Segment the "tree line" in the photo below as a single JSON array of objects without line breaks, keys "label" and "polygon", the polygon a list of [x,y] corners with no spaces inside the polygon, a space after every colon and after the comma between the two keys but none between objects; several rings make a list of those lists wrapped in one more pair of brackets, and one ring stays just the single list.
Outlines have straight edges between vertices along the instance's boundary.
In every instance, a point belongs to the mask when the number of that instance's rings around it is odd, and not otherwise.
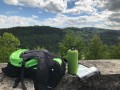
[{"label": "tree line", "polygon": [[[103,43],[103,41],[101,39],[100,35],[96,34],[94,34],[88,43],[85,43],[82,38],[78,35],[77,35],[70,31],[69,31],[64,35],[64,39],[63,37],[62,40],[58,43],[55,42],[54,39],[51,37],[53,40],[52,40],[55,44],[58,49],[56,51],[52,51],[53,47],[52,47],[51,51],[49,48],[50,51],[55,53],[63,57],[67,54],[67,50],[71,48],[71,46],[75,46],[75,47],[79,52],[79,60],[83,60],[83,59],[87,60],[106,59],[120,59],[120,44],[113,45],[109,46]],[[10,54],[18,49],[22,48],[21,45],[21,40],[12,34],[7,32],[4,32],[3,35],[0,36],[0,62],[7,62],[9,59]],[[45,45],[47,46],[41,46],[33,47],[33,49],[38,49],[45,48],[50,45]],[[53,38],[59,38],[57,36]],[[47,40],[49,41],[48,39],[46,37],[46,42]],[[29,49],[31,48],[27,47],[25,47]],[[32,44],[31,45],[32,47]]]},{"label": "tree line", "polygon": [[103,43],[103,42],[98,34],[94,34],[89,43],[87,43],[87,44],[83,42],[81,38],[70,32],[71,33],[67,33],[64,38],[59,44],[59,50],[60,50],[59,52],[61,56],[65,56],[67,54],[67,50],[70,49],[71,44],[73,47],[74,45],[77,50],[78,50],[79,54],[79,60],[84,60],[82,59],[89,60],[104,59],[120,59],[120,43],[117,43],[119,44],[109,46]]}]

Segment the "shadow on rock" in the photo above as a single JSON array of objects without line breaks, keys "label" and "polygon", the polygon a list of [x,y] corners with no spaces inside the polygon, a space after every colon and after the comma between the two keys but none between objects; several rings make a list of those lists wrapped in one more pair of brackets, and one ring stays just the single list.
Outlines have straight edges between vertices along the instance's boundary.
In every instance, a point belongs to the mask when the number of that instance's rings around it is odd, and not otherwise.
[{"label": "shadow on rock", "polygon": [[56,89],[57,90],[120,90],[120,74],[116,74],[104,75],[100,75],[96,77],[92,77],[92,78],[86,80],[86,82],[81,82],[79,78],[76,76],[68,75],[68,74],[64,76],[64,77]]}]

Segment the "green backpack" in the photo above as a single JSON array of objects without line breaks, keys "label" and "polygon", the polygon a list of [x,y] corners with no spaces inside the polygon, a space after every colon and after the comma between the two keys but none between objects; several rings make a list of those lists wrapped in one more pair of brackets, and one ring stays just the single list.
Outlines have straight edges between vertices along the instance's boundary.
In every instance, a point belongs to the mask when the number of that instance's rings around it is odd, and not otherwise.
[{"label": "green backpack", "polygon": [[[33,50],[23,49],[19,49],[11,54],[9,58],[10,59],[7,65],[7,67],[3,68],[2,67],[2,72],[6,75],[12,78],[16,78],[15,81],[13,88],[16,88],[19,82],[21,82],[23,90],[26,90],[26,88],[23,82],[24,82],[24,78],[29,78],[33,80],[34,82],[34,84],[35,90],[41,90],[41,88],[49,88],[46,90],[49,90],[50,88],[54,88],[58,83],[62,77],[65,73],[66,64],[64,60],[64,59],[61,58],[50,52],[46,50]],[[43,89],[45,90],[47,89]],[[37,89],[38,88],[40,89]]]},{"label": "green backpack", "polygon": [[[28,51],[28,49],[20,49],[16,51],[11,54],[9,58],[10,62],[13,66],[20,67],[21,67],[23,60],[23,58],[20,58],[20,55],[26,51]],[[32,60],[27,61],[25,65],[26,68],[29,68],[38,64],[38,60],[34,59],[30,59]],[[34,67],[34,69],[35,69],[35,68]]]}]

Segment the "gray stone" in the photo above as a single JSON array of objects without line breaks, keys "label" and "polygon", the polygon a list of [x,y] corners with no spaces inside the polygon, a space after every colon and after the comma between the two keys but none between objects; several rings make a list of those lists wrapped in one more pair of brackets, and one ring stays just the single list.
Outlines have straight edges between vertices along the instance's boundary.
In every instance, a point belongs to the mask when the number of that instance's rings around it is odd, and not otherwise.
[{"label": "gray stone", "polygon": [[[120,90],[120,62],[119,60],[83,60],[78,62],[80,63],[90,67],[93,66],[97,67],[100,70],[101,74],[100,76],[89,78],[91,79],[86,80],[86,82],[81,82],[79,78],[77,78],[79,77],[75,75],[71,75],[67,73],[66,73],[60,82],[55,89],[56,90]],[[20,83],[19,86],[17,88],[13,89],[12,87],[14,82],[13,83],[14,79],[13,78],[5,77],[0,83],[0,90],[22,90],[21,85]],[[27,87],[27,90],[34,90],[34,86],[32,81],[30,80],[25,80],[25,83]],[[4,67],[7,65],[5,64],[0,64],[0,68]]]}]

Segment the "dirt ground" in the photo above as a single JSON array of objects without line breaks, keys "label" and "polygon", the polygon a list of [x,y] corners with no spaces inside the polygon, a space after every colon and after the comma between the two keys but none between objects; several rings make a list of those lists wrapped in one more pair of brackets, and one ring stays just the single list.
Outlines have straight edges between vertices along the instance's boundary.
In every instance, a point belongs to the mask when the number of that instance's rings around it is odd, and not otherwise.
[{"label": "dirt ground", "polygon": [[[76,76],[70,75],[66,73],[64,77],[63,77],[61,81],[55,89],[56,90],[120,90],[120,60],[83,60],[78,62],[80,63],[90,67],[93,66],[97,67],[98,69],[101,73],[102,74],[95,77],[89,78],[91,79],[86,80],[86,82],[80,82],[80,79]],[[0,90],[22,90],[20,85],[15,89],[12,88],[14,79],[13,79],[6,77],[0,82]],[[28,89],[26,90],[34,90],[34,86],[32,82],[33,81],[27,80],[25,80],[25,83]],[[4,67],[7,65],[5,64],[0,64],[0,68]]]}]

